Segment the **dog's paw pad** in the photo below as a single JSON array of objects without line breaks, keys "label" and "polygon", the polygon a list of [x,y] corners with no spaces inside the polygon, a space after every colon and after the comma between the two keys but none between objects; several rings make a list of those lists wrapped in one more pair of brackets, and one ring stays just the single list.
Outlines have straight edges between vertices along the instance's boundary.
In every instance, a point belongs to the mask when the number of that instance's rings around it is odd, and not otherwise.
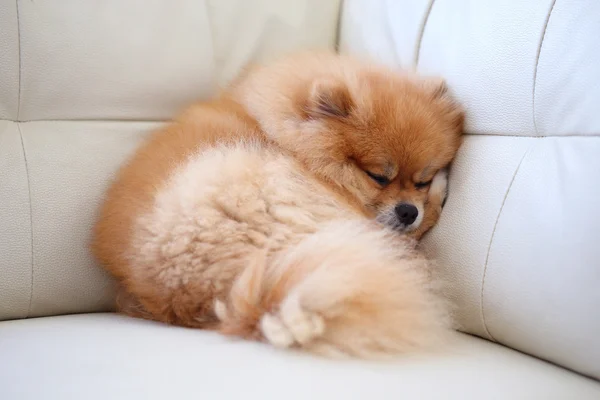
[{"label": "dog's paw pad", "polygon": [[271,314],[264,314],[260,321],[260,329],[267,341],[277,347],[284,348],[290,347],[295,341],[294,337],[288,329],[278,317]]},{"label": "dog's paw pad", "polygon": [[295,339],[299,344],[306,344],[316,337],[323,335],[325,328],[325,322],[322,316],[303,309],[300,304],[297,297],[293,297],[286,299],[282,305],[280,313],[282,320]]},{"label": "dog's paw pad", "polygon": [[448,177],[448,171],[445,169],[441,169],[443,170],[438,171],[434,177],[431,184],[429,191],[429,197],[437,197],[442,204],[445,200],[447,195]]}]

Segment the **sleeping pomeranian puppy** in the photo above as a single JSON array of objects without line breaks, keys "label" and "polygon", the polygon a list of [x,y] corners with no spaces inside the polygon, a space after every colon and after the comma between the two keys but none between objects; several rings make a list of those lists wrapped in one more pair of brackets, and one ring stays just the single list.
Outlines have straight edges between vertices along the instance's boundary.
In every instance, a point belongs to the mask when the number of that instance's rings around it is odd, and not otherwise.
[{"label": "sleeping pomeranian puppy", "polygon": [[119,280],[121,287],[119,310],[129,315],[184,326],[217,330],[224,333],[331,356],[376,357],[429,348],[443,342],[451,327],[444,301],[435,295],[428,274],[428,261],[414,249],[413,242],[436,223],[446,194],[446,169],[460,145],[464,113],[448,95],[442,81],[412,76],[340,55],[311,53],[288,57],[270,65],[250,68],[216,99],[191,106],[165,128],[155,133],[122,169],[106,196],[95,230],[93,251],[107,270]]}]

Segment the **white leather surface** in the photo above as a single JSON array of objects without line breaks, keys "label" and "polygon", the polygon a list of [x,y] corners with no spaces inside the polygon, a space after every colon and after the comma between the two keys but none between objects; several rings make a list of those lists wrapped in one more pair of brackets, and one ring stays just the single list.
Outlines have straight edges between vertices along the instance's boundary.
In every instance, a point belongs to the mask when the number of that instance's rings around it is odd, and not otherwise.
[{"label": "white leather surface", "polygon": [[366,55],[407,68],[417,67],[421,73],[442,75],[467,107],[467,130],[471,133],[530,136],[600,134],[600,116],[597,110],[600,103],[600,56],[595,38],[600,36],[600,2],[593,0],[578,0],[494,1],[440,0],[430,1],[346,0],[342,17],[340,47],[343,51]]},{"label": "white leather surface", "polygon": [[451,283],[448,294],[456,307],[457,319],[463,330],[490,339],[482,315],[482,286],[491,238],[495,228],[496,217],[501,209],[508,188],[525,154],[535,139],[531,138],[491,137],[473,135],[466,138],[452,167],[450,178],[450,189],[446,204],[437,228],[429,233],[424,239],[425,247],[431,257],[438,261],[438,269],[444,281]]},{"label": "white leather surface", "polygon": [[541,48],[537,70],[537,81],[534,99],[535,122],[540,135],[600,135],[600,54],[598,41],[594,39],[600,37],[600,1],[564,0],[557,0],[552,10]]},{"label": "white leather surface", "polygon": [[0,1],[0,119],[16,119],[18,111],[19,64],[18,28],[17,9],[17,1]]},{"label": "white leather surface", "polygon": [[234,341],[206,332],[178,328],[110,315],[95,314],[13,321],[0,323],[0,398],[14,400],[43,399],[47,400],[80,399],[176,399],[180,398],[227,399],[254,398],[267,399],[349,399],[367,399],[520,400],[541,399],[545,400],[600,399],[600,384],[554,366],[480,339],[457,334],[455,347],[449,354],[406,358],[391,363],[337,362],[281,351],[256,343]]},{"label": "white leather surface", "polygon": [[404,68],[412,68],[417,56],[421,32],[429,11],[431,0],[396,1],[392,0],[345,0],[340,22],[340,40],[339,47],[342,52],[350,51],[354,54],[375,59],[390,66],[400,66]]},{"label": "white leather surface", "polygon": [[89,252],[88,245],[97,210],[110,178],[121,163],[137,146],[145,133],[157,128],[158,123],[88,122],[54,121],[20,123],[29,174],[29,189],[31,194],[33,261],[32,294],[28,317],[97,310],[106,310],[112,307],[113,300],[112,283],[96,265]]},{"label": "white leather surface", "polygon": [[[274,54],[301,48],[332,47],[335,40],[338,0],[327,1],[324,7],[319,0],[265,0],[250,2],[243,0],[178,0],[176,6],[170,1],[154,0],[84,2],[77,0],[64,0],[59,3],[49,0],[19,1],[21,88],[19,120],[59,119],[105,119],[156,120],[169,118],[181,107],[196,99],[209,97],[218,86],[248,62],[262,60]],[[11,50],[19,49],[19,42],[13,39]]]},{"label": "white leather surface", "polygon": [[590,183],[590,179],[600,174],[600,141],[598,137],[549,137],[536,140],[525,155],[499,214],[489,250],[489,255],[483,287],[483,309],[488,330],[496,340],[512,347],[540,355],[556,363],[578,370],[596,378],[600,377],[600,247],[597,242],[597,228],[600,224],[600,185]]},{"label": "white leather surface", "polygon": [[471,133],[493,134],[530,135],[535,131],[532,108],[533,103],[534,78],[538,50],[553,0],[517,1],[480,1],[476,2],[443,0],[434,2],[424,30],[417,70],[427,73],[440,74],[448,79],[453,89],[469,110],[467,117],[467,131]]},{"label": "white leather surface", "polygon": [[83,2],[76,0],[64,0],[58,5],[53,0],[19,1],[21,72],[20,120],[63,119],[167,119],[177,107],[198,97],[210,95],[213,78],[212,49],[209,23],[203,1],[179,0],[176,8],[164,1],[126,1]]},{"label": "white leather surface", "polygon": [[[597,228],[600,224],[600,112],[600,54],[596,37],[600,37],[600,3],[594,0],[484,1],[480,2],[436,0],[427,5],[411,1],[377,1],[347,0],[342,17],[341,50],[361,54],[409,68],[416,64],[420,73],[445,75],[456,95],[467,108],[467,138],[451,173],[450,196],[439,225],[425,240],[425,249],[439,260],[439,272],[449,284],[448,295],[456,302],[458,319],[464,330],[502,343],[600,379],[600,251]],[[408,23],[397,30],[384,30],[387,21],[422,21],[422,28]],[[363,14],[369,22],[365,25],[357,25]],[[376,18],[382,21],[381,26],[369,21]]]},{"label": "white leather surface", "polygon": [[21,138],[17,124],[0,120],[0,194],[0,258],[0,319],[20,318],[27,315],[31,293],[31,282],[32,278],[31,259],[32,252],[31,241],[31,224],[27,173],[22,146]]},{"label": "white leather surface", "polygon": [[112,282],[97,266],[89,253],[88,244],[97,209],[110,179],[118,167],[135,148],[146,133],[158,127],[158,123],[127,122],[46,121],[22,123],[0,121],[6,127],[0,130],[0,227],[0,297],[0,319],[8,319],[79,312],[111,310],[113,303]]},{"label": "white leather surface", "polygon": [[329,49],[334,47],[337,34],[337,22],[341,0],[251,0],[205,0],[213,41],[213,53],[215,68],[215,81],[221,84],[231,79],[249,62],[266,62],[283,54],[302,49]]},{"label": "white leather surface", "polygon": [[456,304],[458,318],[464,331],[479,335],[595,377],[600,377],[600,267],[600,248],[597,244],[596,226],[600,226],[599,202],[600,187],[589,182],[600,170],[600,140],[596,137],[561,137],[529,138],[471,135],[466,140],[452,169],[450,184],[450,194],[439,224],[424,241],[431,256],[437,259],[441,276],[449,283],[449,294]]}]

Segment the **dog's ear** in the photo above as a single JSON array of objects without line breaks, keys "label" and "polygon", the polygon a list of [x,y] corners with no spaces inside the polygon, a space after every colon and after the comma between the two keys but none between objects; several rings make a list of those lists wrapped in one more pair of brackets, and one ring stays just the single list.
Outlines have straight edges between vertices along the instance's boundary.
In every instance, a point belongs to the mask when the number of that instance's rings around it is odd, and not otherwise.
[{"label": "dog's ear", "polygon": [[307,115],[312,118],[342,118],[346,117],[350,114],[353,104],[348,88],[343,83],[330,80],[317,80],[312,84],[307,101],[306,108]]},{"label": "dog's ear", "polygon": [[464,111],[460,105],[455,101],[449,92],[446,82],[443,78],[437,77],[428,77],[421,79],[420,83],[425,90],[431,95],[433,99],[442,99],[446,105],[446,111],[453,124],[456,128],[456,132],[462,134],[464,127],[465,118]]},{"label": "dog's ear", "polygon": [[430,93],[433,98],[439,98],[444,96],[448,93],[448,88],[446,82],[443,78],[437,77],[430,77],[421,79],[421,84],[424,89]]}]

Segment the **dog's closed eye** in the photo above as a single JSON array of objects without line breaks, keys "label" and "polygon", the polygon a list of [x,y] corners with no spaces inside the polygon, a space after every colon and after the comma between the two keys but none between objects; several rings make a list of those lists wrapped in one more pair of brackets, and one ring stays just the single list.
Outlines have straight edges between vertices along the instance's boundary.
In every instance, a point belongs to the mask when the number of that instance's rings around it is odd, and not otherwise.
[{"label": "dog's closed eye", "polygon": [[370,172],[371,171],[365,171],[368,176],[374,181],[380,185],[382,186],[386,186],[390,183],[390,179],[388,177]]},{"label": "dog's closed eye", "polygon": [[430,181],[422,182],[417,182],[414,184],[415,188],[419,189],[423,189],[431,185],[432,181],[433,180],[428,180]]}]

